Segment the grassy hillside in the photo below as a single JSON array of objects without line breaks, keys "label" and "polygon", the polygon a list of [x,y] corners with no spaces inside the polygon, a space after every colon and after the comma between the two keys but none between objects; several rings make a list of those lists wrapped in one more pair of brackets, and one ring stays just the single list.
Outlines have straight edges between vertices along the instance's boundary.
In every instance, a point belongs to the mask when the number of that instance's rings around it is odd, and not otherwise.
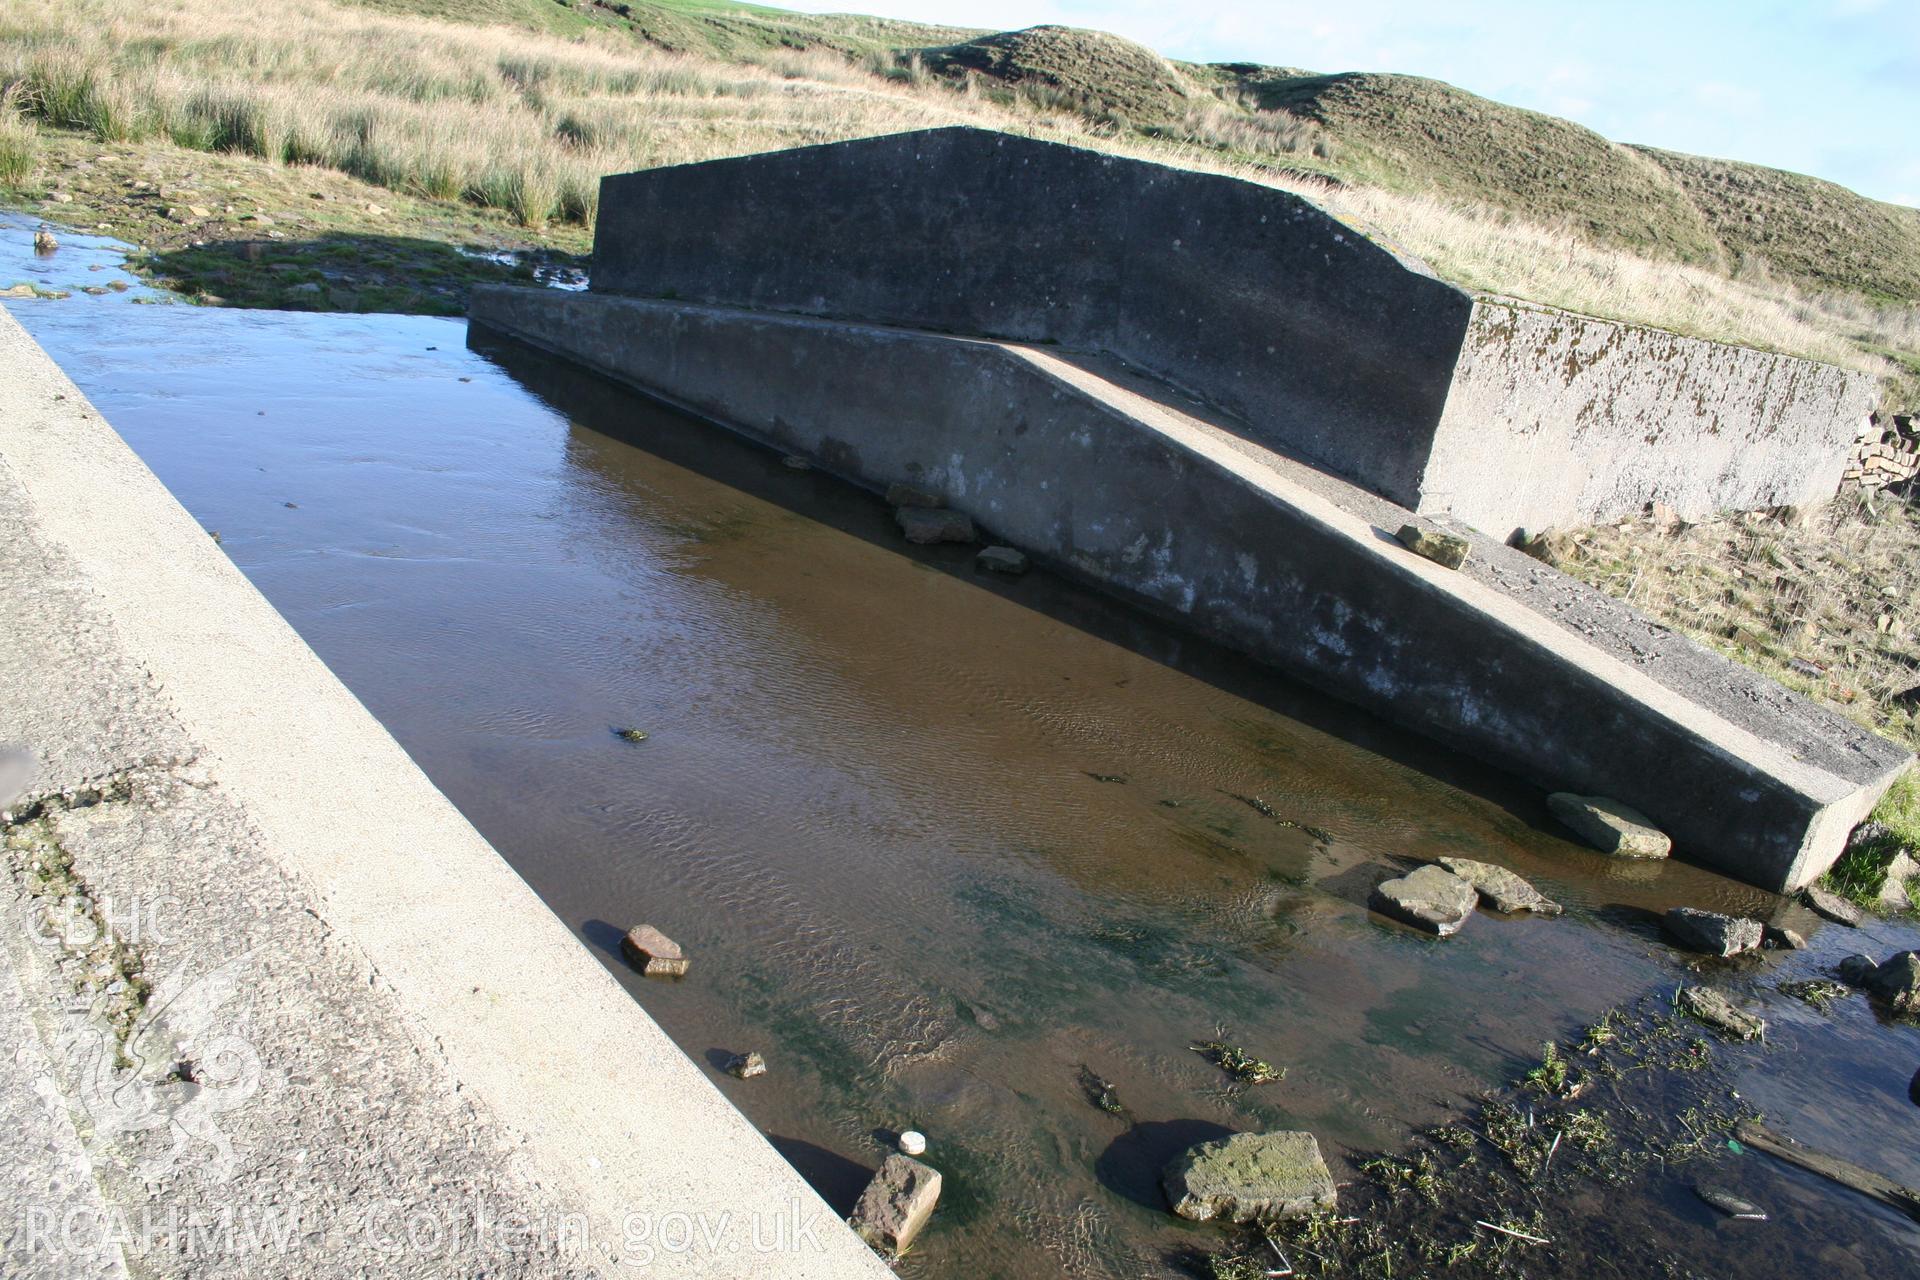
[{"label": "grassy hillside", "polygon": [[950,81],[961,82],[975,75],[1051,101],[1096,120],[1158,125],[1180,118],[1200,100],[1211,97],[1152,50],[1112,35],[1055,26],[1043,26],[1020,31],[987,34],[944,47],[917,52],[924,66]]},{"label": "grassy hillside", "polygon": [[[584,243],[602,174],[957,122],[1012,131],[1286,186],[1472,288],[1881,371],[1902,370],[1920,398],[1920,313],[1913,261],[1920,217],[1808,179],[1619,146],[1571,123],[1499,105],[1427,79],[1238,65],[1181,65],[1115,36],[1056,27],[994,33],[695,0],[318,0],[263,23],[230,0],[44,0],[0,8],[0,185],[55,220],[103,222],[156,249],[190,287],[231,302],[272,300],[274,288],[244,263],[216,271],[222,238],[245,240],[258,214],[303,227],[306,213],[279,203],[293,173],[321,168],[368,188],[363,198],[429,240],[516,241],[571,252]],[[233,197],[216,205],[149,198],[154,191],[197,188],[211,152]],[[363,306],[391,294],[340,289]],[[458,306],[459,297],[432,292],[435,309]],[[109,188],[104,172],[147,186]]]},{"label": "grassy hillside", "polygon": [[1706,216],[1660,165],[1646,155],[1565,120],[1492,102],[1438,81],[1403,75],[1352,74],[1306,76],[1257,70],[1240,78],[1260,109],[1312,120],[1340,144],[1341,167],[1353,177],[1409,191],[1432,192],[1574,226],[1594,240],[1711,266],[1724,265],[1727,256]]},{"label": "grassy hillside", "polygon": [[1645,148],[1644,153],[1669,172],[1702,213],[1713,233],[1735,261],[1761,266],[1784,278],[1904,300],[1920,299],[1920,210],[1871,200],[1836,184],[1780,170]]}]

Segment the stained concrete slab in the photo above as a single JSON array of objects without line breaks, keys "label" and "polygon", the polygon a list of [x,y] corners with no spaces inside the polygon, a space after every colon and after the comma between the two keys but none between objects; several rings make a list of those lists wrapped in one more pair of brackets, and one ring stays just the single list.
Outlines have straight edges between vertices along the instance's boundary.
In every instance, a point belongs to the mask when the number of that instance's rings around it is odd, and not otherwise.
[{"label": "stained concrete slab", "polygon": [[[6,850],[4,982],[16,983],[40,1044],[33,1077],[51,1100],[48,1163],[71,1162],[58,1114],[78,1138],[130,1269],[141,1275],[577,1276],[878,1277],[888,1272],[451,806],[3,310],[0,317],[0,577],[16,605],[0,614],[0,740],[31,747],[41,762],[31,790],[51,802],[17,807],[9,837],[51,839],[71,862],[58,894],[98,905],[120,944],[111,958],[47,922],[46,874],[27,849]],[[8,1209],[88,1210],[87,1181],[75,1174]],[[130,1027],[102,1020],[127,991],[126,956],[154,991]],[[24,1273],[53,1257],[6,1232],[5,1272]],[[673,1217],[714,1229],[668,1236]],[[18,1115],[20,1096],[4,1092],[0,1109]],[[106,1254],[78,1260],[112,1271]]]},{"label": "stained concrete slab", "polygon": [[493,288],[476,292],[473,322],[575,360],[879,491],[902,481],[936,489],[994,538],[1219,639],[1403,725],[1552,790],[1611,796],[1645,812],[1675,838],[1678,855],[1770,889],[1794,888],[1817,877],[1911,756],[1902,749],[1477,534],[1465,569],[1447,570],[1410,553],[1389,532],[1417,517],[1372,493],[1259,443],[1231,416],[1115,360],[1021,344],[678,302]]}]

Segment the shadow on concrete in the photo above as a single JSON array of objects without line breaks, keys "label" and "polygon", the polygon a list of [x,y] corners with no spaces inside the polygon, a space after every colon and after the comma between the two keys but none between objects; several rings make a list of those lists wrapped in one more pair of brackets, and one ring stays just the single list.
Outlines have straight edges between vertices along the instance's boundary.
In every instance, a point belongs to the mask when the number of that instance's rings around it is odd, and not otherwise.
[{"label": "shadow on concrete", "polygon": [[875,1171],[868,1166],[813,1143],[769,1133],[766,1139],[775,1149],[827,1203],[836,1215],[843,1218],[849,1215]]},{"label": "shadow on concrete", "polygon": [[1167,1203],[1160,1175],[1171,1161],[1194,1145],[1231,1136],[1234,1130],[1210,1121],[1186,1120],[1140,1122],[1114,1139],[1095,1161],[1095,1177],[1102,1186],[1136,1204],[1159,1211],[1166,1211]]},{"label": "shadow on concrete", "polygon": [[1154,661],[1264,708],[1493,803],[1536,832],[1566,839],[1538,789],[1319,692],[1263,663],[1185,630],[1181,621],[1143,602],[1123,600],[1040,563],[1025,577],[1007,578],[974,568],[975,547],[906,544],[881,497],[817,468],[799,473],[783,465],[781,454],[745,436],[650,398],[636,390],[482,327],[469,329],[468,344],[573,424],[573,430],[623,443],[849,536],[853,536]]}]

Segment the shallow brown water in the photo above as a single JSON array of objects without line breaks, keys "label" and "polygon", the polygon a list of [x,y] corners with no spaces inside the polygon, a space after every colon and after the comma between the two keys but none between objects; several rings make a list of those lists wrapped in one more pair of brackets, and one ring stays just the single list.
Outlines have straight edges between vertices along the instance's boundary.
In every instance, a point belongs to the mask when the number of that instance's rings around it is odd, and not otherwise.
[{"label": "shallow brown water", "polygon": [[[976,576],[964,550],[905,547],[878,500],[514,347],[468,351],[458,322],[117,307],[80,299],[15,308],[186,505],[483,832],[697,1061],[760,1049],[771,1073],[719,1086],[844,1210],[895,1129],[922,1128],[948,1188],[934,1227],[901,1270],[924,1276],[1152,1276],[1170,1248],[1213,1238],[1169,1219],[1153,1185],[1158,1166],[1186,1142],[1225,1130],[1288,1125],[1318,1132],[1343,1178],[1361,1158],[1523,1070],[1540,1043],[1684,974],[1650,929],[1651,912],[1679,903],[1767,915],[1778,900],[1696,868],[1613,864],[1562,840],[1535,794],[1044,573],[1013,582]],[[1741,1085],[1795,1132],[1920,1183],[1920,1111],[1904,1098],[1920,1038],[1853,1005],[1824,1020],[1767,996],[1776,1045],[1745,1058]],[[1483,916],[1442,944],[1367,913],[1366,891],[1389,870],[1446,852],[1506,862],[1573,909],[1559,922]],[[1804,1200],[1831,1234],[1821,1248],[1912,1247],[1913,1229],[1752,1156],[1750,1193]],[[618,934],[640,919],[658,924],[695,956],[687,981],[642,983],[618,961]],[[1187,1045],[1223,1034],[1289,1071],[1277,1085],[1234,1089]],[[1817,952],[1732,980],[1756,991],[1862,945],[1882,955],[1909,933],[1819,939]],[[1130,1122],[1089,1106],[1075,1079],[1082,1063],[1116,1084]],[[1746,1273],[1797,1275],[1813,1255],[1775,1248]],[[1686,1248],[1708,1265],[1721,1248],[1705,1227]]]}]

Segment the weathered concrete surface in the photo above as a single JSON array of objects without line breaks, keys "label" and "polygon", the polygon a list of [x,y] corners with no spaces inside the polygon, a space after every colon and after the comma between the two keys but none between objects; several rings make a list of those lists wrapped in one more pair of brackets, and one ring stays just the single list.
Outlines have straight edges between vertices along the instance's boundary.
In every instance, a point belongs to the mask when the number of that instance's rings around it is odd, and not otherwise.
[{"label": "weathered concrete surface", "polygon": [[1831,497],[1876,390],[1872,378],[1819,364],[1486,297],[1476,298],[1291,192],[979,129],[944,128],[612,176],[603,181],[594,257],[593,290],[848,319],[1106,352],[1229,411],[1254,440],[1305,457],[1413,510],[1454,515],[1493,536],[1614,517],[1659,498],[1686,514]]},{"label": "weathered concrete surface", "polygon": [[[8,1202],[7,1213],[87,1211],[90,1197],[58,1122],[84,1140],[94,1198],[132,1223],[130,1238],[109,1237],[136,1275],[885,1276],[885,1269],[534,896],[258,594],[10,318],[0,311],[0,571],[11,605],[0,617],[0,741],[30,746],[39,759],[31,795],[77,790],[78,806],[15,814],[0,877],[0,982],[18,983],[39,1045],[18,1043],[50,1143],[41,1194]],[[98,905],[155,993],[131,1026],[104,1028],[98,1012],[127,994],[100,951],[49,917],[58,895]],[[57,1258],[7,1220],[5,1274],[114,1272],[110,1248]],[[720,1226],[676,1249],[655,1233],[669,1212]],[[69,856],[74,881],[50,894],[41,848]],[[0,1121],[28,1133],[23,1091],[0,1090]],[[769,1241],[783,1223],[789,1248],[754,1249],[755,1225]]]},{"label": "weathered concrete surface", "polygon": [[1692,520],[1723,510],[1809,504],[1833,497],[1853,453],[1852,441],[1879,397],[1871,376],[1811,361],[1585,317],[1525,303],[1480,297],[1477,301],[1420,487],[1420,509],[1446,512],[1493,535],[1603,521],[1657,500]]},{"label": "weathered concrete surface", "polygon": [[1544,786],[1617,796],[1659,821],[1686,857],[1766,887],[1798,886],[1819,875],[1910,757],[1905,751],[1691,643],[1658,628],[1523,555],[1479,537],[1466,570],[1448,571],[1407,551],[1390,534],[1409,513],[1250,441],[1234,422],[1113,364],[1032,347],[783,315],[603,296],[491,287],[475,294],[474,322],[564,355],[878,490],[902,481],[933,489],[1005,542],[1287,669],[1336,695]]}]

